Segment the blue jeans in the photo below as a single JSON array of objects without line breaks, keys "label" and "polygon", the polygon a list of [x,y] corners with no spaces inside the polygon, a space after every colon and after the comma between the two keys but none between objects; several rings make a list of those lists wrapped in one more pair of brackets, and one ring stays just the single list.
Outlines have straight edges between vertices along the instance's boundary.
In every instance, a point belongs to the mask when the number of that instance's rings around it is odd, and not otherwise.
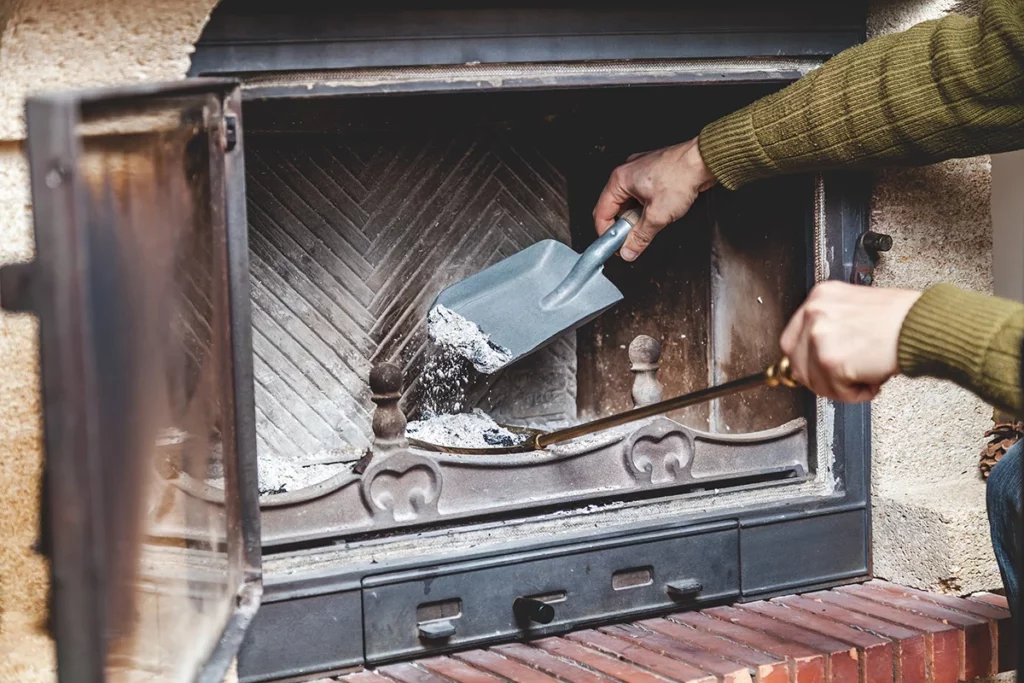
[{"label": "blue jeans", "polygon": [[[1024,439],[1010,447],[991,472],[987,484],[987,507],[993,547],[1011,611],[1016,612],[1019,591],[1018,576],[1022,561],[1021,544],[1021,510],[1024,505],[1022,490]],[[1021,617],[1015,613],[1014,620],[1018,621]]]}]

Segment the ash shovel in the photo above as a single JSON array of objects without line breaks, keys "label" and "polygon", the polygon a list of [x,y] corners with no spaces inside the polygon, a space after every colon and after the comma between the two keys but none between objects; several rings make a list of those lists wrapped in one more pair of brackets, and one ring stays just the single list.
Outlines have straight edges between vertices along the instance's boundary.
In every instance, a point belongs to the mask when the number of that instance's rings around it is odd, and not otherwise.
[{"label": "ash shovel", "polygon": [[514,446],[486,448],[453,447],[429,443],[408,437],[408,444],[424,450],[456,454],[479,455],[508,454],[531,452],[544,449],[551,445],[563,442],[642,419],[703,403],[759,386],[797,388],[801,385],[793,378],[789,358],[784,357],[761,372],[686,394],[563,429],[547,432],[517,427],[504,427],[524,437],[522,443]]},{"label": "ash shovel", "polygon": [[637,210],[629,209],[620,215],[616,222],[581,255],[557,240],[543,240],[443,290],[434,301],[432,308],[441,305],[477,325],[490,341],[508,351],[508,360],[495,371],[543,347],[562,333],[587,323],[622,300],[622,294],[603,274],[603,265],[624,243],[629,232],[641,217]]}]

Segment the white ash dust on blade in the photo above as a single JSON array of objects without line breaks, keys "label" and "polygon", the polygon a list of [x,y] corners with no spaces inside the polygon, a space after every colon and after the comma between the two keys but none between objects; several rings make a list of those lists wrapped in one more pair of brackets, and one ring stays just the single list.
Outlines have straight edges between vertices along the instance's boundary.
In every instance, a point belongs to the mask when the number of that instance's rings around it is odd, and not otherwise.
[{"label": "white ash dust on blade", "polygon": [[478,408],[469,413],[434,415],[421,420],[407,423],[406,436],[425,442],[441,446],[467,448],[511,447],[521,444],[527,437],[521,434],[517,434],[499,425],[488,415]]},{"label": "white ash dust on blade", "polygon": [[476,324],[442,305],[438,305],[428,313],[428,334],[433,341],[440,346],[449,348],[470,362],[479,373],[492,374],[506,365],[511,359],[511,352],[495,343]]}]

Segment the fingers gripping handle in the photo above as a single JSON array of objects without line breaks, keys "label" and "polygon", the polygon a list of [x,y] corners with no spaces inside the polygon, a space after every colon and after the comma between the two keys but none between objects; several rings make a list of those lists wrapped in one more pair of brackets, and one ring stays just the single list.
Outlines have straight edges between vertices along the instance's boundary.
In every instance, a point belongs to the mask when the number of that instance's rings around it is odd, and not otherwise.
[{"label": "fingers gripping handle", "polygon": [[622,247],[630,231],[640,218],[640,212],[635,209],[628,209],[620,215],[616,222],[583,253],[564,280],[541,301],[542,308],[554,308],[573,298],[592,277],[602,269],[604,263]]}]

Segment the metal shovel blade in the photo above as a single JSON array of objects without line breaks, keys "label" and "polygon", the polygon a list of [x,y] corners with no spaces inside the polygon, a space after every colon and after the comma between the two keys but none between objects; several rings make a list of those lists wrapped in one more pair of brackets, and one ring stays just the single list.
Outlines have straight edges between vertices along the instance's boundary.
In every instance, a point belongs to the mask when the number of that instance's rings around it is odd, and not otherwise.
[{"label": "metal shovel blade", "polygon": [[541,348],[563,333],[585,324],[623,299],[622,293],[599,271],[591,273],[569,297],[552,302],[550,296],[566,279],[582,256],[563,243],[553,240],[543,240],[447,288],[435,300],[434,305],[442,305],[476,324],[495,343],[509,352],[511,363]]}]

